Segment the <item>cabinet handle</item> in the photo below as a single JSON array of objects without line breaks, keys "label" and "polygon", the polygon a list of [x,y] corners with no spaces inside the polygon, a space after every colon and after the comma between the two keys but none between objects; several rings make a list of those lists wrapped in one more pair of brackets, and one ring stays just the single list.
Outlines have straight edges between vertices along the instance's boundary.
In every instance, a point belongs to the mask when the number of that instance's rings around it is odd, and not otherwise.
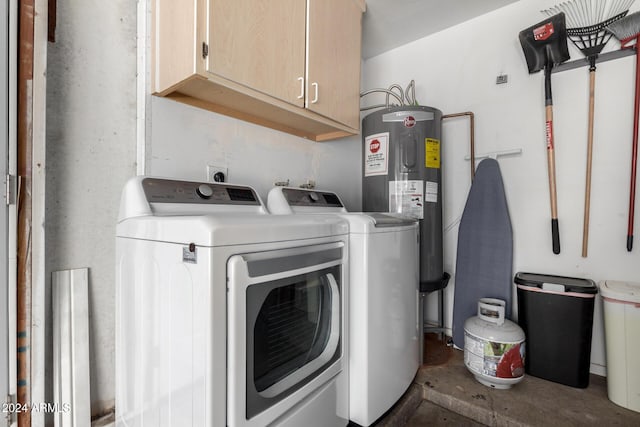
[{"label": "cabinet handle", "polygon": [[304,78],[299,76],[297,80],[301,83],[300,88],[300,95],[296,98],[298,99],[302,99],[304,96]]},{"label": "cabinet handle", "polygon": [[311,84],[313,86],[315,90],[315,94],[314,99],[310,102],[313,104],[317,103],[318,99],[318,84],[319,83],[315,82]]}]

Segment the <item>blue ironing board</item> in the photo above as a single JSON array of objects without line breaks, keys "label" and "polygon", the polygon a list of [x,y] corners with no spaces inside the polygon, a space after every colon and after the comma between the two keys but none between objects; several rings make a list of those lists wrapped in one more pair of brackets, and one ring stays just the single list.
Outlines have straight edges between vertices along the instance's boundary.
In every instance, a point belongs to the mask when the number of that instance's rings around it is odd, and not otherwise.
[{"label": "blue ironing board", "polygon": [[511,311],[513,278],[512,274],[513,250],[512,229],[501,175],[498,163],[495,159],[484,159],[479,164],[468,196],[459,227],[455,280],[453,320],[453,343],[459,348],[464,348],[464,322],[477,314],[477,302],[481,297],[497,298],[506,301],[506,317],[510,317]]}]

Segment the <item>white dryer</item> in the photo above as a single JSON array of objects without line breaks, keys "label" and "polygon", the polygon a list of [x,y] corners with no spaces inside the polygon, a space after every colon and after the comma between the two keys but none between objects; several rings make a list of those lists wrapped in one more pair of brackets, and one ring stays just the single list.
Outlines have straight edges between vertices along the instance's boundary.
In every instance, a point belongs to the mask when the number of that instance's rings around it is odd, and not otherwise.
[{"label": "white dryer", "polygon": [[349,322],[350,326],[349,359],[350,394],[349,403],[350,420],[363,426],[369,426],[394,405],[411,384],[419,366],[421,325],[418,317],[419,293],[419,255],[418,220],[387,213],[348,213],[336,193],[285,187],[275,187],[268,193],[267,206],[271,214],[314,214],[323,213],[349,221],[349,255],[350,287]]},{"label": "white dryer", "polygon": [[244,186],[137,177],[128,182],[123,191],[116,241],[116,425],[129,426],[345,426],[348,422],[348,318],[346,312],[348,301],[348,224],[337,217],[315,216],[290,218],[268,215],[255,190]]}]

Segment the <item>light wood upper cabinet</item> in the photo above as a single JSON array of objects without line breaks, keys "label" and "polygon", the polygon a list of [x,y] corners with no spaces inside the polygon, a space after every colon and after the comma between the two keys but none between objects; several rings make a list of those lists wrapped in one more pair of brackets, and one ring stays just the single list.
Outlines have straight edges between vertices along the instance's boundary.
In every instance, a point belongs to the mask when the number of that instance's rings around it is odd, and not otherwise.
[{"label": "light wood upper cabinet", "polygon": [[307,30],[308,46],[307,87],[307,108],[324,116],[333,118],[353,128],[359,128],[361,41],[361,21],[362,10],[356,2],[341,0],[308,0],[309,8]]},{"label": "light wood upper cabinet", "polygon": [[216,74],[301,107],[304,106],[304,97],[300,97],[304,84],[297,78],[303,78],[305,73],[305,30],[306,0],[209,0],[211,6],[209,13],[209,54],[207,58],[207,71]]},{"label": "light wood upper cabinet", "polygon": [[318,141],[356,134],[359,129],[359,111],[361,23],[365,0],[154,0],[152,8],[152,90],[154,94]]}]

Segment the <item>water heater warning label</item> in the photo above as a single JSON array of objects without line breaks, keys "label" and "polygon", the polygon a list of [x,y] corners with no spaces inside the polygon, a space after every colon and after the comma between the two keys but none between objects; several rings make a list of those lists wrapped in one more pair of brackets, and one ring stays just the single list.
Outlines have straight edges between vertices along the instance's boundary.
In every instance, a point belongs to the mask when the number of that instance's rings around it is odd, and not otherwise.
[{"label": "water heater warning label", "polygon": [[419,180],[409,180],[407,181],[389,181],[389,211],[399,213],[413,218],[424,219],[424,204],[423,181]]},{"label": "water heater warning label", "polygon": [[367,136],[365,139],[364,148],[364,176],[387,175],[388,173],[388,166],[389,132]]},{"label": "water heater warning label", "polygon": [[436,139],[429,138],[425,138],[425,167],[429,168],[433,168],[440,169],[440,141]]}]

